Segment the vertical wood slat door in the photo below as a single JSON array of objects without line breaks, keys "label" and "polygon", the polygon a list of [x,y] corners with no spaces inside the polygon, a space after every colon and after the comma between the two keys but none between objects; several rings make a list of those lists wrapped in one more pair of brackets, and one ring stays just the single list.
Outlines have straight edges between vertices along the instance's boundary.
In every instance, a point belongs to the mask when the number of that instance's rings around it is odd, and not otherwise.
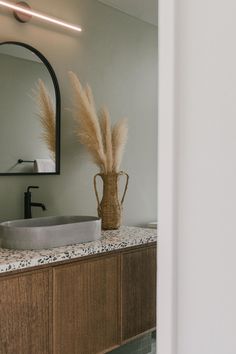
[{"label": "vertical wood slat door", "polygon": [[155,328],[156,326],[156,245],[131,252],[123,253],[121,257],[121,261],[122,275],[121,273],[122,295],[121,308],[122,314],[121,318],[122,340],[124,342],[140,334]]},{"label": "vertical wood slat door", "polygon": [[54,354],[91,354],[102,353],[107,349],[112,348],[118,345],[120,340],[119,305],[119,256],[106,256],[91,260],[77,262],[70,265],[60,266],[54,269],[54,350]]},{"label": "vertical wood slat door", "polygon": [[49,274],[49,270],[35,271],[31,273],[14,276],[0,277],[0,354],[47,354],[51,353],[50,338],[50,295]]}]

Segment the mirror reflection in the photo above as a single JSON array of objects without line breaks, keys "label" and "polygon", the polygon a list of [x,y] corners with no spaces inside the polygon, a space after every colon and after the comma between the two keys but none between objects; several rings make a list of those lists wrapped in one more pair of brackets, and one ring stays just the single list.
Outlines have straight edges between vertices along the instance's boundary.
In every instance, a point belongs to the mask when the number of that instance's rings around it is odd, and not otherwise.
[{"label": "mirror reflection", "polygon": [[56,156],[56,152],[58,143],[58,135],[56,131],[56,95],[54,83],[51,75],[45,63],[32,51],[20,45],[7,43],[0,44],[0,121],[1,125],[0,134],[0,174],[19,174],[56,173],[58,156]]}]

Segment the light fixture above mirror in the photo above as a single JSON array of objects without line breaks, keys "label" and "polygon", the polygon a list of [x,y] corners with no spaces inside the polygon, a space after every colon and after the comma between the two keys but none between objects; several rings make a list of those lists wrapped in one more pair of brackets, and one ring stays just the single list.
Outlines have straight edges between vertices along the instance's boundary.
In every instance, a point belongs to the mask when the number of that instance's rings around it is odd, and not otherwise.
[{"label": "light fixture above mirror", "polygon": [[[49,16],[40,12],[31,9],[31,8],[28,4],[24,2],[20,2],[16,3],[16,4],[5,1],[0,1],[0,6],[2,6],[13,10],[14,15],[17,20],[21,22],[27,22],[32,18],[30,17],[35,17],[40,19],[63,27],[69,29],[79,32],[83,31],[82,30],[81,27],[74,25],[68,23],[62,20],[52,17]],[[27,15],[25,16],[22,15]]]}]

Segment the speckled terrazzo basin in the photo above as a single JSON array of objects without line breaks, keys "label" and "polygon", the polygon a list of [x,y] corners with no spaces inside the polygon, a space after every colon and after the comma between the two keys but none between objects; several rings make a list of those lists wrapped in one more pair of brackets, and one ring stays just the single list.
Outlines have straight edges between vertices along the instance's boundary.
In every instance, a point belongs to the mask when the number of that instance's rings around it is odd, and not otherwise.
[{"label": "speckled terrazzo basin", "polygon": [[23,220],[19,220],[4,222],[0,224],[0,246],[4,248],[20,250],[28,250],[45,249],[76,244],[99,240],[101,236],[101,221],[98,217],[84,216],[56,216],[54,217],[46,217]]}]

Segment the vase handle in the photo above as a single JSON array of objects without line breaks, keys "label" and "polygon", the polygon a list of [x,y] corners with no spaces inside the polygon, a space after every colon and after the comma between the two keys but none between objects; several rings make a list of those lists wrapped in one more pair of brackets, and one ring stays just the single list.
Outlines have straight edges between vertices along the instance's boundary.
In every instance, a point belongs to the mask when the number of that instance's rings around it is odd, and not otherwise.
[{"label": "vase handle", "polygon": [[122,171],[118,174],[121,175],[127,176],[126,177],[126,183],[123,195],[121,201],[121,205],[123,205],[124,199],[127,191],[129,179],[129,175],[126,173]]},{"label": "vase handle", "polygon": [[102,177],[101,176],[101,174],[99,173],[95,175],[94,178],[94,188],[97,201],[98,205],[99,212],[100,210],[101,212],[101,208],[98,194],[96,181],[98,176]]}]

